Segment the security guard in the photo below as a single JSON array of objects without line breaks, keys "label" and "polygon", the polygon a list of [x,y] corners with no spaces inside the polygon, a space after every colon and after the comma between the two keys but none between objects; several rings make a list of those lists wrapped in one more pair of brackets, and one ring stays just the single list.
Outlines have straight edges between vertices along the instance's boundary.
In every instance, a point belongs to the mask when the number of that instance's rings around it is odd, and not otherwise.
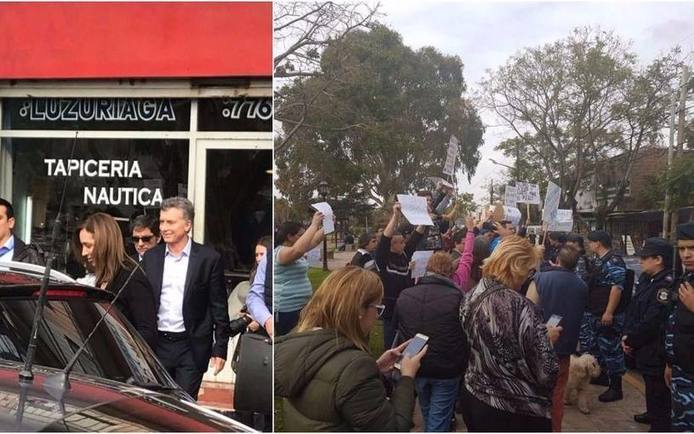
[{"label": "security guard", "polygon": [[627,270],[623,259],[611,250],[611,237],[606,231],[593,231],[587,235],[589,248],[596,256],[590,267],[589,298],[587,310],[583,317],[579,338],[581,352],[588,352],[596,357],[603,371],[607,373],[609,380],[609,389],[597,398],[602,402],[610,402],[622,399],[622,377],[626,371],[624,356],[621,341],[625,318],[625,310],[628,299],[622,295],[626,285]]},{"label": "security guard", "polygon": [[678,225],[677,232],[677,248],[684,270],[683,276],[675,282],[671,298],[677,298],[674,308],[669,318],[665,344],[666,348],[668,365],[665,372],[665,381],[670,385],[672,397],[672,431],[694,431],[694,222]]},{"label": "security guard", "polygon": [[635,254],[640,260],[642,272],[634,292],[634,296],[627,310],[624,335],[622,339],[622,346],[626,354],[632,354],[635,358],[637,368],[644,377],[646,400],[646,413],[634,415],[634,421],[651,424],[651,432],[668,432],[670,428],[671,411],[670,392],[664,380],[665,362],[665,352],[663,344],[665,326],[669,311],[667,306],[658,301],[659,291],[666,290],[673,285],[672,266],[673,248],[664,238],[650,238],[645,241],[643,248]]}]

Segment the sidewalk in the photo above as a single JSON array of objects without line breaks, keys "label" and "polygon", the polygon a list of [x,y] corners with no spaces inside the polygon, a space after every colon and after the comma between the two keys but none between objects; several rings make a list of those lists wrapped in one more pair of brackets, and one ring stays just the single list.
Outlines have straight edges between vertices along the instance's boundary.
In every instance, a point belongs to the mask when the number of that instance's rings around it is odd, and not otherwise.
[{"label": "sidewalk", "polygon": [[[591,405],[591,414],[583,415],[575,406],[566,406],[562,426],[562,431],[567,432],[648,432],[649,425],[639,424],[633,421],[633,415],[645,411],[644,385],[640,375],[631,371],[624,376],[623,386],[624,400],[610,403],[602,403],[597,400],[597,396],[607,388],[600,386],[590,386],[592,398]],[[418,405],[416,405],[413,432],[423,432],[423,423],[421,413]],[[460,414],[456,414],[456,432],[467,432]]]}]

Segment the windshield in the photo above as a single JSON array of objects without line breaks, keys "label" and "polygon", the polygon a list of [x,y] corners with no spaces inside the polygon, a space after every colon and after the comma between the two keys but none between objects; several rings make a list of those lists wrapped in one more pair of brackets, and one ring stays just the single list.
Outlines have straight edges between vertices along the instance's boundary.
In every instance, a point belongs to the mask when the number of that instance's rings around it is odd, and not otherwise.
[{"label": "windshield", "polygon": [[[105,318],[76,362],[73,371],[102,378],[134,384],[156,384],[174,389],[176,385],[157,360],[148,346],[117,309],[113,308]],[[94,301],[83,298],[60,300],[48,300],[43,313],[43,320],[38,328],[37,346],[34,364],[60,369],[64,368],[84,341],[108,307],[108,303]],[[37,300],[17,299],[0,299],[0,359],[23,362],[31,333],[33,316],[37,305]]]}]

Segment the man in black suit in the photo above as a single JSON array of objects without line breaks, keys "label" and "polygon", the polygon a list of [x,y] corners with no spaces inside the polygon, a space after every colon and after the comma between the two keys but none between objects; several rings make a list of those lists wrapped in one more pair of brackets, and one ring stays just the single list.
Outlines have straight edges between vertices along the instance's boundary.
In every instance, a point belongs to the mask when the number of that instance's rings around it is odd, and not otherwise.
[{"label": "man in black suit", "polygon": [[27,245],[18,237],[14,233],[15,220],[14,211],[11,203],[0,197],[0,262],[12,261],[29,263],[39,265],[44,265],[43,257],[35,245],[31,244]]},{"label": "man in black suit", "polygon": [[226,292],[221,257],[216,251],[192,241],[188,234],[193,226],[194,208],[190,201],[180,196],[163,200],[160,215],[160,230],[165,244],[158,245],[145,253],[142,263],[148,278],[153,287],[157,310],[158,341],[156,353],[165,367],[180,386],[196,399],[208,362],[213,366],[215,375],[221,371],[225,363],[229,336],[229,322]]},{"label": "man in black suit", "polygon": [[139,215],[133,219],[130,225],[131,238],[135,252],[130,256],[138,262],[141,262],[144,255],[147,251],[158,245],[161,239],[159,225],[156,216],[148,215]]}]

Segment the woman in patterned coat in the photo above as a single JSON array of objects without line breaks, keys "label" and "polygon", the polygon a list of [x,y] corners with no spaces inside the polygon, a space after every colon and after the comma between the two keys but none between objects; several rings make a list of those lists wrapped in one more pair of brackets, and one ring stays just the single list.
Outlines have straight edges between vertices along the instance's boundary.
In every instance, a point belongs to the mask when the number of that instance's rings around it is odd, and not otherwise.
[{"label": "woman in patterned coat", "polygon": [[466,333],[470,350],[468,367],[461,392],[463,415],[468,431],[524,431],[551,432],[551,397],[559,367],[558,360],[550,341],[558,338],[561,327],[548,329],[538,308],[518,292],[540,259],[535,249],[527,240],[517,236],[508,236],[494,251],[482,268],[483,278],[466,298],[461,307],[462,326]]}]

